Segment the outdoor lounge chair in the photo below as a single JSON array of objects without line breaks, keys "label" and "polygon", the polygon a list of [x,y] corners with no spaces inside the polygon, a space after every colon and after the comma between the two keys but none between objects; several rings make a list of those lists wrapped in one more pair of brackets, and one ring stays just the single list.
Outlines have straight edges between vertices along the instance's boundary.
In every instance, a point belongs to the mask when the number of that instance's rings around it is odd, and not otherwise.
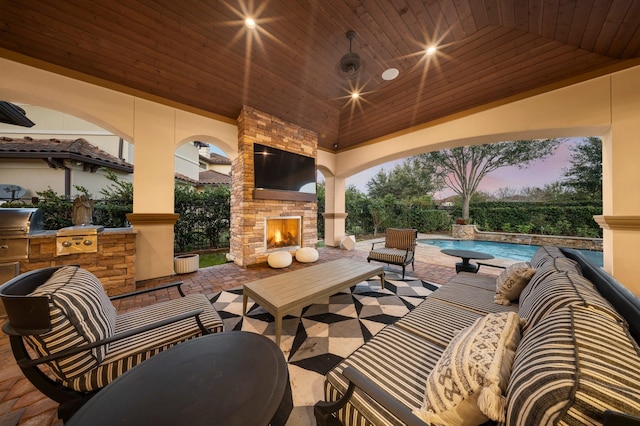
[{"label": "outdoor lounge chair", "polygon": [[[178,282],[123,295],[108,298],[99,280],[91,273],[76,266],[60,266],[34,270],[17,276],[0,287],[0,295],[8,317],[2,329],[9,337],[12,350],[18,365],[31,383],[48,397],[59,403],[58,416],[65,422],[94,394],[126,371],[152,356],[181,342],[206,334],[223,331],[223,321],[206,297],[201,294],[184,295]],[[155,304],[118,315],[111,300],[176,286],[182,297]]]},{"label": "outdoor lounge chair", "polygon": [[[417,236],[417,229],[398,229],[390,228],[386,230],[386,236],[384,241],[377,241],[372,244],[372,248],[367,259],[369,262],[372,260],[380,262],[402,266],[402,279],[404,279],[406,265],[411,264],[414,270],[414,253]],[[376,244],[384,243],[384,247],[376,248]]]}]

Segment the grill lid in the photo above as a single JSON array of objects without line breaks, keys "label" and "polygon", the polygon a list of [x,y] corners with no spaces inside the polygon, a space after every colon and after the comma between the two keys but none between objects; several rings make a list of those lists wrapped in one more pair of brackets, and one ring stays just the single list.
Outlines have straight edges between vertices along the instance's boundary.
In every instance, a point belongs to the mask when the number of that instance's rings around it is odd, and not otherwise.
[{"label": "grill lid", "polygon": [[32,234],[43,230],[44,226],[42,213],[40,209],[36,208],[0,208],[0,237],[4,238],[11,237],[21,237],[25,238]]}]

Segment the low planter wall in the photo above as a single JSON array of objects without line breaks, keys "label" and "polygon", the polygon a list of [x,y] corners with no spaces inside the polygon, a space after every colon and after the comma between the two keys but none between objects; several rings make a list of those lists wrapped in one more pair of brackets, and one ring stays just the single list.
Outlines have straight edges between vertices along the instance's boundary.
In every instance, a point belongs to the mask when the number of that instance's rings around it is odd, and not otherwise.
[{"label": "low planter wall", "polygon": [[476,239],[475,236],[477,229],[475,225],[461,224],[456,224],[452,226],[452,234],[453,238],[461,240],[472,240]]},{"label": "low planter wall", "polygon": [[479,231],[474,225],[474,239],[488,241],[520,244],[542,246],[546,245],[598,251],[603,251],[603,243],[601,238],[592,238],[561,236],[556,236],[533,234],[508,233]]}]

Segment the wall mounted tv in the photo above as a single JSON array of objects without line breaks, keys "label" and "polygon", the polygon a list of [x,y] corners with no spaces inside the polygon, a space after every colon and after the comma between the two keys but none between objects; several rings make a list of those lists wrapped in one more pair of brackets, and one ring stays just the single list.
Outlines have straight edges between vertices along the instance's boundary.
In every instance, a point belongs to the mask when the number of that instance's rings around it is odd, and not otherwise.
[{"label": "wall mounted tv", "polygon": [[268,199],[302,201],[316,201],[316,167],[314,158],[255,143],[254,148],[254,199]]}]

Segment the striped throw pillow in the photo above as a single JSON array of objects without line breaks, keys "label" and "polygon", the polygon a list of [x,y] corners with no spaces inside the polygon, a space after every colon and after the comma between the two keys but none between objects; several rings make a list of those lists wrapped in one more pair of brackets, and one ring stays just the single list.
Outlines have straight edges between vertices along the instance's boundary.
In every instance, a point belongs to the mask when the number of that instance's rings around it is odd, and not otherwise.
[{"label": "striped throw pillow", "polygon": [[[545,281],[551,275],[558,272],[569,272],[582,275],[581,269],[578,263],[568,258],[550,258],[546,261],[541,263],[536,270],[536,272],[527,285],[520,294],[519,303],[522,304],[523,302],[538,284]],[[591,283],[590,285],[595,289],[595,287]]]},{"label": "striped throw pillow", "polygon": [[452,340],[427,378],[425,398],[423,405],[413,413],[430,424],[443,424],[451,426],[481,424],[488,420],[503,421],[505,417],[506,401],[504,395],[509,378],[516,348],[520,340],[520,321],[518,315],[513,312],[489,314],[476,320],[471,326],[465,329]]},{"label": "striped throw pillow", "polygon": [[535,326],[545,317],[554,311],[563,307],[574,305],[588,306],[592,309],[597,309],[607,314],[614,320],[623,322],[624,320],[604,297],[596,290],[591,282],[582,276],[575,273],[561,271],[552,273],[535,286],[532,279],[530,292],[527,297],[521,300],[518,313],[525,322],[522,331],[524,335]]},{"label": "striped throw pillow", "polygon": [[524,335],[517,349],[511,377],[507,390],[507,426],[534,425],[558,425],[603,424],[603,411],[608,409],[640,417],[640,350],[637,344],[630,336],[627,328],[607,315],[583,306],[571,306],[555,311],[545,318],[529,333]]},{"label": "striped throw pillow", "polygon": [[545,262],[550,258],[562,258],[566,257],[558,247],[552,246],[541,246],[534,254],[529,262],[533,268],[538,268]]},{"label": "striped throw pillow", "polygon": [[[115,308],[105,293],[101,283],[93,274],[76,266],[66,266],[57,270],[48,281],[31,293],[32,296],[48,296],[52,329],[43,335],[31,335],[26,337],[27,343],[41,356],[50,355],[67,349],[90,343],[112,336],[115,330],[116,314]],[[82,375],[98,366],[108,351],[108,344],[84,352],[47,363],[53,374],[61,380],[69,380]]]}]

